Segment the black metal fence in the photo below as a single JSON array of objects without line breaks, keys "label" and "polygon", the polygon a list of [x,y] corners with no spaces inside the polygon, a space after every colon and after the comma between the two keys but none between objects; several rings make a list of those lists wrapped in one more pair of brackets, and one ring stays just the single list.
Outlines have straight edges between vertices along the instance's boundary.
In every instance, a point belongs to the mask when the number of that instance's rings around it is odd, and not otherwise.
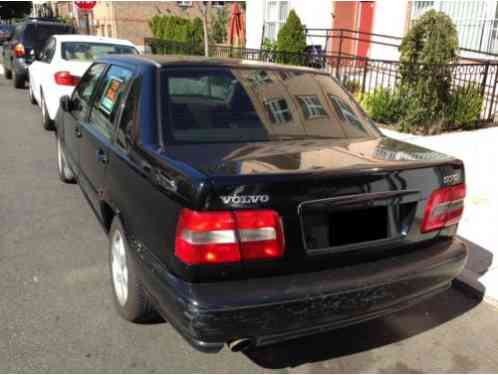
[{"label": "black metal fence", "polygon": [[[300,54],[257,49],[239,48],[234,48],[226,46],[211,45],[209,53],[211,57],[228,58],[235,58],[265,62],[282,63],[310,67],[326,71],[332,75],[353,93],[367,93],[379,88],[394,90],[399,86],[401,77],[400,72],[400,65],[398,61],[380,60],[341,54],[308,53]],[[479,93],[482,97],[482,106],[480,120],[484,122],[494,122],[498,108],[498,94],[497,90],[498,78],[498,62],[486,62],[459,64],[454,64],[443,66],[433,66],[434,74],[438,74],[438,69],[447,69],[451,74],[452,80],[451,84],[453,89],[464,88],[471,88]],[[203,49],[188,43],[181,43],[149,38],[145,40],[146,51],[155,54],[172,54],[203,55]]]}]

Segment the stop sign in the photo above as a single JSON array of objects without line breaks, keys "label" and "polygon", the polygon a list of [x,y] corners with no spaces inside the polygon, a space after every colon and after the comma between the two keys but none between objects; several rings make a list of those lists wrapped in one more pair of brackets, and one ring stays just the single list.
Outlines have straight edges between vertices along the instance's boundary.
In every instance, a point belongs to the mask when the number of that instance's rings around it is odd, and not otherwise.
[{"label": "stop sign", "polygon": [[80,9],[84,11],[89,11],[93,9],[96,4],[96,1],[75,1],[76,6]]}]

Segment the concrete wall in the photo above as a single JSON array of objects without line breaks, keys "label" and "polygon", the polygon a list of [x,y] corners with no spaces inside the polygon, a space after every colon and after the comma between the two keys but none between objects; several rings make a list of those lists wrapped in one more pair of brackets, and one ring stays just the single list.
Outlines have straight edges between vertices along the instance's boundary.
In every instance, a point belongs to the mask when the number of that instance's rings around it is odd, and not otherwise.
[{"label": "concrete wall", "polygon": [[261,45],[264,20],[265,0],[251,0],[246,2],[246,28],[247,32],[246,39],[246,47],[259,49]]},{"label": "concrete wall", "polygon": [[[409,5],[407,0],[376,0],[373,28],[373,33],[383,34],[392,36],[403,37],[405,33],[409,16]],[[370,58],[377,59],[395,60],[399,59],[399,52],[397,48],[379,45],[372,43],[370,50]],[[375,40],[381,40],[383,39],[375,38]]]}]

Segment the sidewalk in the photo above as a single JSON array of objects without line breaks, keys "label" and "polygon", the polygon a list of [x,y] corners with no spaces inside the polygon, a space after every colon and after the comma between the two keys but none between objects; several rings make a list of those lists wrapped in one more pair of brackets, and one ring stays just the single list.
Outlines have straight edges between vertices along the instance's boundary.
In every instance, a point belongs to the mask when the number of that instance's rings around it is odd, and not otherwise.
[{"label": "sidewalk", "polygon": [[459,236],[472,243],[470,247],[471,252],[468,266],[461,280],[468,284],[474,282],[473,288],[485,287],[485,298],[498,301],[498,128],[491,128],[474,131],[454,133],[432,136],[418,136],[382,129],[383,133],[387,136],[418,145],[454,156],[464,161],[466,172],[467,198],[465,204],[465,211],[459,227]]}]

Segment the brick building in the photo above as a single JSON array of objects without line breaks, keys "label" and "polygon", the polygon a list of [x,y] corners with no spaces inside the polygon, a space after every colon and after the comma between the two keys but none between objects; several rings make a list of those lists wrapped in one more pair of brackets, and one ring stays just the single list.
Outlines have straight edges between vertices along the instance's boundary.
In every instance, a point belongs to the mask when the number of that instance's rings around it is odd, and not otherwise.
[{"label": "brick building", "polygon": [[[57,15],[72,18],[82,34],[88,29],[91,34],[130,40],[139,47],[143,47],[144,39],[152,36],[148,23],[153,16],[162,14],[167,15],[174,15],[191,18],[201,17],[201,10],[202,2],[191,1],[98,1],[90,13],[80,12],[73,1],[57,1],[49,2]],[[232,2],[226,1],[211,1],[211,11],[210,18],[220,9],[224,8],[226,12],[230,12]]]}]

